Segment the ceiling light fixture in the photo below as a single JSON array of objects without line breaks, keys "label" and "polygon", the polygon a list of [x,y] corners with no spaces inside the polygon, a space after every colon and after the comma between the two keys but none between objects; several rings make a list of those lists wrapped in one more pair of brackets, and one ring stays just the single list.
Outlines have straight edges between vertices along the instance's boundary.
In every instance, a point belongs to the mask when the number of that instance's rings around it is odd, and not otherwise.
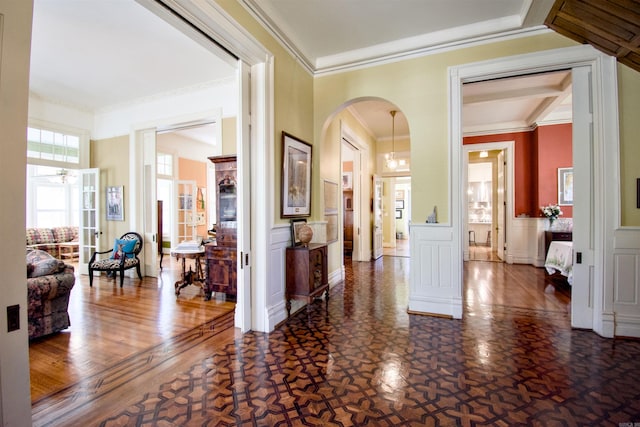
[{"label": "ceiling light fixture", "polygon": [[480,151],[479,156],[481,158],[487,158],[488,156],[488,152],[486,151]]},{"label": "ceiling light fixture", "polygon": [[396,110],[390,110],[390,114],[392,118],[392,150],[386,158],[386,165],[388,169],[395,170],[398,166],[398,161],[394,158],[395,154],[395,116],[397,112]]},{"label": "ceiling light fixture", "polygon": [[55,175],[39,175],[45,177],[50,181],[48,182],[63,184],[75,184],[77,177],[74,172],[68,170],[64,168],[56,170]]}]

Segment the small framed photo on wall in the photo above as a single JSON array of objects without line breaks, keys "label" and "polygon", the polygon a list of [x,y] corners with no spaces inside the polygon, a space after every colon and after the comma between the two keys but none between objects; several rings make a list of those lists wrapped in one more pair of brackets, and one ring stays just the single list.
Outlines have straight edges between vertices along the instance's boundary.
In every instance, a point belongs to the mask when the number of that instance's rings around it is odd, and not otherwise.
[{"label": "small framed photo on wall", "polygon": [[123,191],[123,186],[107,186],[106,189],[106,219],[114,221],[124,221]]},{"label": "small framed photo on wall", "polygon": [[558,205],[563,206],[573,206],[573,168],[558,168]]}]

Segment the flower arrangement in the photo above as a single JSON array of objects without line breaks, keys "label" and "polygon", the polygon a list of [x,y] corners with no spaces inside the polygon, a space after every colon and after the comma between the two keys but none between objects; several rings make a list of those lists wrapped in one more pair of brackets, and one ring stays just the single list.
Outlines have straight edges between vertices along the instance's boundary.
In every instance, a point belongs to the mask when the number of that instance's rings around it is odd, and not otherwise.
[{"label": "flower arrangement", "polygon": [[558,204],[548,204],[547,206],[543,206],[542,205],[541,210],[544,216],[550,220],[552,222],[562,215],[563,213]]}]

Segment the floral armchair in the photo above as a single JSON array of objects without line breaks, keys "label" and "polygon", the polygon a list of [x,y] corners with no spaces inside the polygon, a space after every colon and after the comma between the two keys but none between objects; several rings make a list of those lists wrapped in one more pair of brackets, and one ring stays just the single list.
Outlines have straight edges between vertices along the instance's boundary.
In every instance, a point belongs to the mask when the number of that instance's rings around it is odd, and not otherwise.
[{"label": "floral armchair", "polygon": [[74,267],[55,258],[44,250],[27,249],[26,257],[27,269],[28,304],[28,331],[29,339],[37,338],[67,329],[70,325],[70,319],[68,313],[68,309],[70,294],[75,282]]}]

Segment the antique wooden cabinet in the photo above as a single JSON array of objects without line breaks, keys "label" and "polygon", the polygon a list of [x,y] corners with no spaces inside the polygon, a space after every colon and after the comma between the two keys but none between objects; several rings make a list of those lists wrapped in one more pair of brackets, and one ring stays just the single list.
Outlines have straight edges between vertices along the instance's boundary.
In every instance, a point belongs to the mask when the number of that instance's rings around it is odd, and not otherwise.
[{"label": "antique wooden cabinet", "polygon": [[291,304],[291,299],[302,297],[310,304],[314,298],[319,297],[325,291],[325,298],[328,302],[329,294],[329,289],[327,267],[327,244],[315,244],[311,243],[308,247],[300,246],[288,247],[286,250],[286,306],[288,314],[290,316]]},{"label": "antique wooden cabinet", "polygon": [[227,295],[235,297],[237,293],[237,181],[237,165],[235,156],[217,156],[208,158],[215,166],[216,190],[216,241],[205,245],[205,251],[208,296],[213,292],[221,292]]}]

